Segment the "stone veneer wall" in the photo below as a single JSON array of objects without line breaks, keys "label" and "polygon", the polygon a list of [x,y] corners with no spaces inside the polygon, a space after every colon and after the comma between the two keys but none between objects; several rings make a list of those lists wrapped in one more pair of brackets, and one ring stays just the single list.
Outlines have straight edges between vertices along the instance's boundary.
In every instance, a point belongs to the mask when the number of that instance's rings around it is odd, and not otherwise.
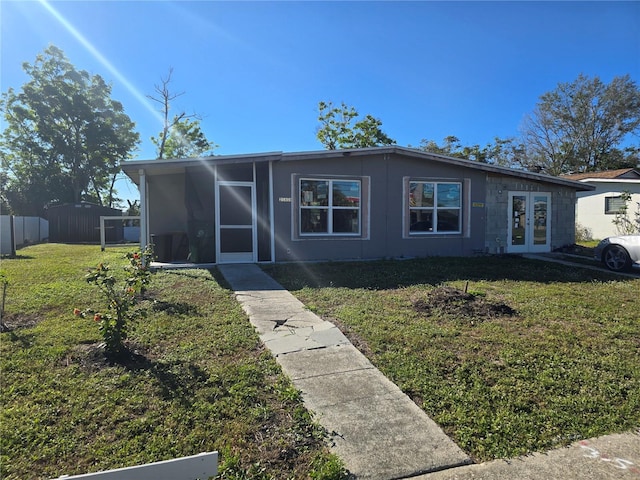
[{"label": "stone veneer wall", "polygon": [[532,192],[551,192],[551,250],[567,245],[573,244],[575,240],[575,212],[576,192],[571,188],[503,176],[487,175],[485,249],[486,253],[494,254],[506,253],[508,240],[508,208],[509,192],[517,191]]}]

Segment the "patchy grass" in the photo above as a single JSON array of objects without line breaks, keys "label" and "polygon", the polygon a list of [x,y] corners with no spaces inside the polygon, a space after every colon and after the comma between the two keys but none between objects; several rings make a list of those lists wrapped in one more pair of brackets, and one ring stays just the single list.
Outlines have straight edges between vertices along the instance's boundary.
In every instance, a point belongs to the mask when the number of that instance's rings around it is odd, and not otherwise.
[{"label": "patchy grass", "polygon": [[534,451],[542,451],[586,438],[640,427],[640,279],[622,279],[606,273],[514,257],[484,257],[480,258],[437,258],[414,260],[269,266],[265,269],[317,314],[336,322],[373,363],[419,404],[464,450],[477,460],[512,457]]},{"label": "patchy grass", "polygon": [[592,240],[586,240],[577,242],[578,247],[583,247],[586,249],[592,249],[597,246],[600,241],[601,240],[596,239]]},{"label": "patchy grass", "polygon": [[113,248],[101,253],[99,247],[46,244],[24,248],[16,259],[2,259],[9,282],[5,316],[12,331],[2,333],[0,345],[2,376],[0,425],[1,479],[56,478],[63,474],[79,474],[218,450],[221,454],[221,479],[343,478],[344,470],[340,461],[326,450],[326,433],[313,422],[299,395],[262,344],[231,293],[213,271],[199,270],[164,272],[154,276],[147,298],[140,305],[148,311],[148,317],[131,326],[130,336],[131,356],[120,364],[108,364],[97,345],[100,339],[95,322],[73,316],[73,308],[99,307],[100,295],[83,279],[87,269],[102,261],[123,266],[125,249]]}]

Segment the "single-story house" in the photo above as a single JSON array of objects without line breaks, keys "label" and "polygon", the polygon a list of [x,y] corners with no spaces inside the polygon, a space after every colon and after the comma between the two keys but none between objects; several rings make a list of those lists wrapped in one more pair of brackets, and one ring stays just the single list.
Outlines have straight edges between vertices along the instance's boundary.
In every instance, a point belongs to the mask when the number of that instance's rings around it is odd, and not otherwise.
[{"label": "single-story house", "polygon": [[593,238],[601,239],[622,233],[618,229],[613,221],[624,205],[622,196],[623,192],[629,192],[631,196],[627,213],[630,219],[634,219],[636,214],[640,209],[640,170],[635,167],[615,170],[566,175],[562,177],[594,186],[594,190],[577,192],[576,213],[576,221],[578,225],[589,230]]},{"label": "single-story house", "polygon": [[183,261],[220,263],[308,261],[443,256],[469,256],[475,254],[547,252],[574,242],[576,192],[592,190],[592,186],[566,179],[433,154],[409,148],[391,146],[373,148],[290,153],[281,152],[199,158],[129,161],[123,163],[122,169],[139,187],[141,198],[141,237],[143,245],[154,240],[161,261]]}]

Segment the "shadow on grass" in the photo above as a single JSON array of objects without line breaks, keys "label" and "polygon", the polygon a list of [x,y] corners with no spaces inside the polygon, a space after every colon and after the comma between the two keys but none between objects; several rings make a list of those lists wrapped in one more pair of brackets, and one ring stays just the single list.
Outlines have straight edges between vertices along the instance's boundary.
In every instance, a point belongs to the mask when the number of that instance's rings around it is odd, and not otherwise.
[{"label": "shadow on grass", "polygon": [[217,269],[197,268],[186,268],[182,269],[178,268],[176,269],[159,269],[157,270],[169,275],[181,276],[189,278],[194,279],[209,281],[214,281]]},{"label": "shadow on grass", "polygon": [[170,315],[200,315],[200,312],[198,306],[190,304],[186,302],[174,302],[158,300],[153,300],[151,308],[154,312],[164,312]]},{"label": "shadow on grass", "polygon": [[34,342],[35,335],[31,333],[26,333],[22,331],[10,328],[1,332],[4,333],[9,337],[11,342],[17,342],[25,349],[29,348],[33,346]]},{"label": "shadow on grass", "polygon": [[77,349],[62,362],[63,365],[79,364],[85,371],[94,372],[115,367],[120,367],[136,374],[155,378],[160,390],[160,396],[165,400],[177,400],[182,405],[187,407],[192,406],[196,391],[208,380],[208,375],[205,370],[192,363],[179,360],[159,362],[140,352],[133,345],[129,345],[125,350],[118,354],[108,354],[104,348],[104,344],[91,343],[79,345]]},{"label": "shadow on grass", "polygon": [[161,270],[166,274],[186,277],[188,278],[214,282],[226,289],[230,289],[230,286],[224,277],[216,267],[212,268],[206,268],[171,269]]},{"label": "shadow on grass", "polygon": [[191,406],[195,397],[195,392],[201,384],[207,381],[208,377],[206,371],[194,364],[180,361],[166,362],[155,362],[142,355],[131,352],[129,358],[125,361],[119,363],[129,370],[135,372],[144,372],[153,376],[157,381],[161,391],[161,395],[164,400],[177,400],[184,406]]},{"label": "shadow on grass", "polygon": [[272,276],[288,290],[297,290],[305,287],[318,288],[329,287],[362,288],[376,290],[394,289],[421,284],[440,285],[447,282],[458,281],[495,281],[508,280],[541,283],[590,283],[594,281],[633,281],[633,278],[618,276],[607,272],[539,260],[529,259],[514,255],[502,255],[500,256],[466,257],[435,257],[401,260],[389,260],[268,265],[263,267],[264,271]]},{"label": "shadow on grass", "polygon": [[31,260],[35,258],[35,257],[27,255],[18,254],[14,255],[6,254],[0,255],[0,259],[5,260],[9,260],[7,259],[14,260]]}]

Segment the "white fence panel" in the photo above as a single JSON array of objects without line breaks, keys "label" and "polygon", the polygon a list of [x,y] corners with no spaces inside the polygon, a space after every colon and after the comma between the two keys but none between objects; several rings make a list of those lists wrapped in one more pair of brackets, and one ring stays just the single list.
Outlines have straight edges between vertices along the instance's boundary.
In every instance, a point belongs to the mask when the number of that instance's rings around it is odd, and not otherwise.
[{"label": "white fence panel", "polygon": [[125,242],[132,242],[139,243],[140,239],[140,227],[138,226],[125,226],[124,229],[124,238]]},{"label": "white fence panel", "polygon": [[15,249],[24,245],[38,243],[49,238],[49,225],[48,221],[38,217],[30,217],[20,216],[2,215],[0,223],[0,243],[1,253],[10,255],[15,253]]},{"label": "white fence panel", "polygon": [[[107,246],[121,246],[123,243],[109,244],[106,241],[106,222],[111,221],[121,222],[122,221],[135,221],[139,222],[141,217],[139,216],[123,216],[100,216],[100,235],[101,249],[103,252]],[[124,233],[124,239],[126,243],[132,241],[136,244],[139,244],[140,240],[140,227],[127,227],[123,227]],[[137,232],[137,236],[135,236],[135,232]],[[132,240],[128,239],[132,237]],[[132,231],[133,229],[138,229]]]},{"label": "white fence panel", "polygon": [[78,479],[93,480],[206,480],[217,475],[218,465],[218,452],[208,452],[192,456],[142,465],[88,474],[69,476],[62,476],[57,479],[72,480]]},{"label": "white fence panel", "polygon": [[15,242],[17,246],[28,244],[38,243],[48,238],[48,221],[37,217],[14,216],[14,228]]},{"label": "white fence panel", "polygon": [[5,255],[11,255],[15,254],[15,242],[13,236],[13,217],[8,215],[0,215],[0,254]]}]

